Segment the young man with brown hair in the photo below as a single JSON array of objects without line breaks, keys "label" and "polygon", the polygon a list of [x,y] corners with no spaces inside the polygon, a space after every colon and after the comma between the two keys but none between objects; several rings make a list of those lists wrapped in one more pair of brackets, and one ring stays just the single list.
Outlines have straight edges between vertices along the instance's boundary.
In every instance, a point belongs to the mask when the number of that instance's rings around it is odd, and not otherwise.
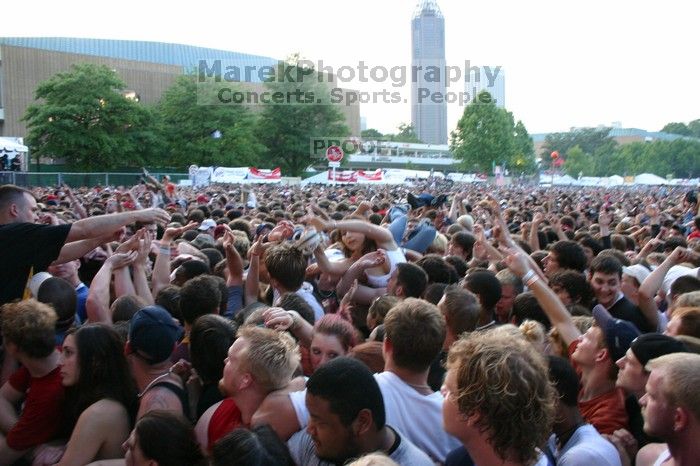
[{"label": "young man with brown hair", "polygon": [[476,464],[530,465],[536,462],[537,466],[547,464],[547,457],[537,449],[545,443],[551,431],[555,412],[555,392],[548,380],[547,366],[543,357],[522,338],[484,330],[457,341],[450,349],[447,365],[448,370],[442,392],[445,398],[443,406],[443,416],[445,431],[459,438]]},{"label": "young man with brown hair", "polygon": [[[58,352],[55,347],[55,326],[57,318],[56,314],[50,306],[31,299],[3,306],[0,319],[6,355],[16,358],[22,365],[0,389],[0,429],[2,433],[0,440],[0,464],[12,464],[31,449],[60,436],[62,424],[62,404],[64,390],[61,381]],[[19,415],[17,409],[22,402],[23,408]]]}]

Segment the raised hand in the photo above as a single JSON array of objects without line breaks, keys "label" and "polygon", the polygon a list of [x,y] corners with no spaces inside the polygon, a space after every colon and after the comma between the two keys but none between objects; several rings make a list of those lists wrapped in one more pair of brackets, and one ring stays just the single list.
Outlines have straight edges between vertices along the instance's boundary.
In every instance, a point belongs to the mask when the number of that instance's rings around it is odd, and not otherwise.
[{"label": "raised hand", "polygon": [[116,253],[109,257],[104,263],[109,263],[113,270],[115,270],[131,265],[136,259],[138,255],[138,251],[131,251],[124,253]]},{"label": "raised hand", "polygon": [[511,249],[506,257],[505,262],[509,269],[517,276],[522,277],[527,273],[529,269],[529,265],[527,260],[524,256],[524,253],[520,251],[516,251]]},{"label": "raised hand", "polygon": [[382,249],[378,249],[378,250],[368,253],[361,257],[358,262],[365,268],[370,268],[380,266],[386,262],[386,252]]},{"label": "raised hand", "polygon": [[186,225],[182,227],[171,227],[166,229],[164,233],[162,238],[162,242],[169,242],[179,237],[186,231],[194,229],[199,226],[197,222],[191,222]]},{"label": "raised hand", "polygon": [[263,314],[264,322],[266,327],[269,328],[280,331],[288,330],[294,326],[294,320],[291,313],[279,307],[271,307],[264,311]]},{"label": "raised hand", "polygon": [[164,210],[159,208],[149,208],[146,209],[135,211],[136,217],[136,221],[143,223],[154,223],[159,224],[163,226],[167,225],[170,221],[170,214]]},{"label": "raised hand", "polygon": [[286,220],[284,220],[279,222],[267,236],[269,242],[276,242],[291,238],[294,232],[294,227],[292,223]]},{"label": "raised hand", "polygon": [[132,251],[137,251],[139,248],[139,242],[146,236],[147,236],[144,228],[142,228],[121,244],[116,248],[115,253],[126,253]]}]

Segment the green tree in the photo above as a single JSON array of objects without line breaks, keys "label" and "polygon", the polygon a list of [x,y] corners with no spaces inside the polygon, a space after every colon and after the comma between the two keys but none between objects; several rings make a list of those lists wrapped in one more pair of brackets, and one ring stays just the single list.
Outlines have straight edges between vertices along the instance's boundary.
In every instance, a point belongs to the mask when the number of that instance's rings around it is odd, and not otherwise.
[{"label": "green tree", "polygon": [[690,122],[689,122],[687,126],[691,134],[689,135],[696,138],[700,138],[700,119],[697,119]]},{"label": "green tree", "polygon": [[337,107],[337,97],[332,97],[325,77],[321,76],[313,69],[302,65],[298,56],[293,56],[286,62],[280,62],[276,68],[275,74],[264,84],[271,94],[279,93],[287,98],[284,103],[266,105],[263,109],[258,127],[258,137],[266,148],[265,159],[270,167],[280,166],[286,176],[300,176],[307,166],[324,160],[324,150],[313,151],[313,138],[342,138],[349,135],[349,130],[344,123],[344,117]]},{"label": "green tree", "polygon": [[256,166],[265,147],[258,142],[255,135],[256,119],[252,111],[241,104],[232,103],[213,105],[204,105],[214,101],[209,99],[197,99],[203,95],[214,93],[222,87],[206,82],[196,84],[194,75],[185,75],[178,78],[175,82],[164,94],[157,107],[160,118],[161,128],[166,140],[169,155],[168,164],[180,168],[195,164],[203,166]]},{"label": "green tree", "polygon": [[412,124],[402,123],[398,126],[399,132],[394,135],[390,135],[390,141],[408,143],[414,143],[421,144],[423,143],[418,137]]},{"label": "green tree", "polygon": [[371,129],[363,130],[361,133],[361,137],[364,139],[379,139],[383,137],[384,137],[384,135],[376,129],[370,128]]},{"label": "green tree", "polygon": [[681,122],[673,122],[667,124],[663,127],[661,131],[664,132],[686,136],[690,136],[693,134],[687,125]]},{"label": "green tree", "polygon": [[565,156],[565,162],[563,166],[565,173],[572,177],[576,178],[581,174],[584,176],[589,176],[593,175],[594,169],[594,161],[590,155],[585,153],[578,145],[569,149]]},{"label": "green tree", "polygon": [[534,144],[525,126],[519,119],[514,128],[514,140],[515,150],[512,158],[509,164],[510,169],[514,174],[531,173],[535,172],[536,166],[534,154]]},{"label": "green tree", "polygon": [[583,128],[564,133],[551,133],[546,136],[540,154],[543,168],[549,168],[551,165],[551,153],[556,150],[561,154],[566,154],[569,150],[575,146],[579,146],[582,151],[587,154],[605,154],[613,151],[617,144],[613,139],[609,137],[610,128]]},{"label": "green tree", "polygon": [[57,74],[38,86],[35,97],[38,102],[29,106],[23,118],[28,127],[27,142],[37,160],[43,156],[63,159],[71,167],[83,170],[103,170],[125,165],[125,161],[136,166],[145,164],[164,149],[155,127],[153,112],[137,102],[124,96],[125,84],[114,71],[103,65],[79,64],[72,67],[70,71]]},{"label": "green tree", "polygon": [[475,171],[490,172],[493,164],[505,164],[511,168],[517,169],[521,166],[525,168],[535,166],[532,157],[531,140],[523,124],[515,125],[513,117],[511,113],[497,107],[487,92],[482,92],[477,97],[477,101],[467,106],[457,126],[456,130],[452,132],[450,144],[452,153],[455,158],[461,161],[461,169],[468,171]]}]

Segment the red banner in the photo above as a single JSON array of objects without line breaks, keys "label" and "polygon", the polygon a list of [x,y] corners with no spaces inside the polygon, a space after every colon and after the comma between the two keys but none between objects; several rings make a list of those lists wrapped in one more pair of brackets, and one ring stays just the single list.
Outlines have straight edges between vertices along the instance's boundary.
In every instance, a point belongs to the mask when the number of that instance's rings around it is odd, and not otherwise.
[{"label": "red banner", "polygon": [[335,170],[335,180],[333,177],[333,170],[329,168],[328,173],[328,180],[333,181],[345,183],[353,183],[357,182],[357,172],[351,170],[341,171]]},{"label": "red banner", "polygon": [[362,170],[358,170],[357,175],[358,179],[369,181],[383,181],[383,173],[381,169],[378,169],[373,172],[366,173],[366,172]]},{"label": "red banner", "polygon": [[248,179],[257,179],[280,180],[281,178],[281,169],[278,167],[272,170],[266,169],[258,169],[254,167],[250,167],[249,172]]}]

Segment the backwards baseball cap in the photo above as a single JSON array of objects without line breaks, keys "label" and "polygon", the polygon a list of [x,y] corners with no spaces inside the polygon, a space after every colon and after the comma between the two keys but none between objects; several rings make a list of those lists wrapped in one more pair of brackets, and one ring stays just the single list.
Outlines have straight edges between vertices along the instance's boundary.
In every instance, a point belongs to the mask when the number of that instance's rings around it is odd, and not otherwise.
[{"label": "backwards baseball cap", "polygon": [[623,273],[632,277],[636,279],[640,286],[644,281],[651,273],[649,269],[644,266],[640,264],[636,264],[628,267],[623,266]]},{"label": "backwards baseball cap", "polygon": [[593,309],[593,316],[597,325],[600,327],[604,335],[606,345],[611,354],[611,358],[614,362],[623,357],[629,348],[633,340],[642,335],[635,325],[625,320],[614,318],[602,305],[598,304]]},{"label": "backwards baseball cap", "polygon": [[666,335],[654,333],[650,333],[641,335],[632,342],[630,347],[635,356],[644,367],[651,360],[664,355],[679,352],[688,352],[684,343],[677,339]]},{"label": "backwards baseball cap", "polygon": [[143,308],[134,314],[130,321],[128,337],[131,352],[136,354],[150,364],[155,364],[168,360],[182,334],[182,330],[174,321],[171,315],[162,306],[152,305]]}]

